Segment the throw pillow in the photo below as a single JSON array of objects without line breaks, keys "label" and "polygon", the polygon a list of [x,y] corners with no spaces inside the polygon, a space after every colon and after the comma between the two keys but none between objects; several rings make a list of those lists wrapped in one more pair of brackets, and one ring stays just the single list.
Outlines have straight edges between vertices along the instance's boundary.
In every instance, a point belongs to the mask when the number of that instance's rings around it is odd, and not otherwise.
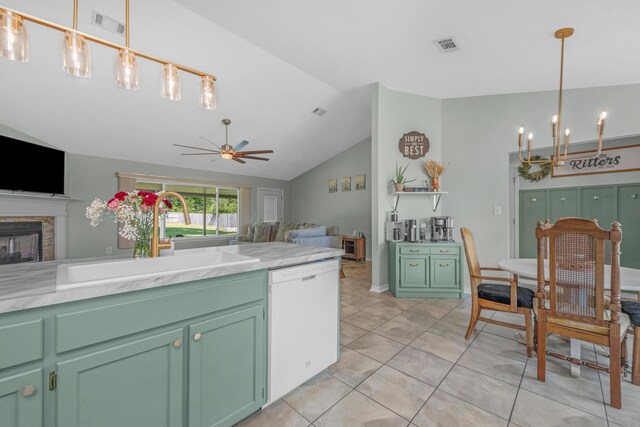
[{"label": "throw pillow", "polygon": [[269,242],[269,239],[271,231],[271,225],[265,224],[256,224],[254,232],[254,237],[253,241],[254,243],[265,242]]},{"label": "throw pillow", "polygon": [[256,224],[252,224],[248,226],[248,231],[246,239],[247,241],[252,242],[254,239],[255,232],[255,228]]},{"label": "throw pillow", "polygon": [[292,230],[296,230],[304,226],[300,223],[280,223],[275,241],[284,242],[285,242],[285,236],[286,232]]},{"label": "throw pillow", "polygon": [[285,241],[290,243],[293,239],[311,237],[322,237],[326,236],[326,226],[322,225],[323,226],[318,226],[314,227],[288,231]]},{"label": "throw pillow", "polygon": [[328,227],[327,228],[327,236],[338,236],[339,234],[339,227],[337,226],[330,226]]}]

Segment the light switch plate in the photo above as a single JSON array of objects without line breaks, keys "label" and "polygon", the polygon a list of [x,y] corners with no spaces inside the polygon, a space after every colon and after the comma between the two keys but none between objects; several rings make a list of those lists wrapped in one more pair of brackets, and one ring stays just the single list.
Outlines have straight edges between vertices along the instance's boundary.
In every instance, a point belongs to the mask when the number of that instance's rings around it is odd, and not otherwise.
[{"label": "light switch plate", "polygon": [[498,216],[502,214],[502,211],[501,206],[494,206],[494,207],[493,211],[494,215]]}]

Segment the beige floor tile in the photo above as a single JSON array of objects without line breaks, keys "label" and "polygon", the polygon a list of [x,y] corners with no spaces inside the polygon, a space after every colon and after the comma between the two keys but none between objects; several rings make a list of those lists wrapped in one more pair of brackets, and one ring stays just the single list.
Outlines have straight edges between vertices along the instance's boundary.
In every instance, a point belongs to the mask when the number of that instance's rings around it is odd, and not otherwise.
[{"label": "beige floor tile", "polygon": [[401,314],[403,310],[396,307],[392,307],[385,305],[382,303],[378,303],[364,309],[365,313],[366,312],[383,317],[388,320],[389,320],[398,315]]},{"label": "beige floor tile", "polygon": [[428,332],[456,341],[465,345],[466,346],[470,345],[473,340],[479,333],[479,331],[475,330],[467,341],[465,337],[467,326],[463,326],[441,319],[436,323],[429,328]]},{"label": "beige floor tile", "polygon": [[545,382],[541,382],[537,380],[537,363],[530,362],[527,366],[522,382],[521,388],[544,396],[555,401],[602,418],[606,418],[602,392],[600,385],[586,380],[582,378],[577,378],[571,377],[569,369],[565,369],[563,373],[559,373],[547,369]]},{"label": "beige floor tile", "polygon": [[306,418],[310,423],[315,420],[327,410],[350,392],[352,388],[324,372],[319,374],[285,396],[283,400]]},{"label": "beige floor tile", "polygon": [[382,363],[385,363],[406,346],[403,344],[385,337],[371,333],[368,333],[348,344],[348,347]]},{"label": "beige floor tile", "polygon": [[366,330],[345,322],[341,321],[340,324],[340,344],[344,345],[348,344],[368,332]]},{"label": "beige floor tile", "polygon": [[[427,301],[424,301],[410,308],[409,307],[409,311],[415,312],[424,315],[438,319],[440,319],[449,313],[452,308],[447,307],[446,303],[442,305],[439,305],[430,300]],[[442,301],[447,301],[446,299]]]},{"label": "beige floor tile", "polygon": [[409,344],[411,342],[423,333],[423,329],[419,327],[411,326],[392,320],[390,320],[376,328],[373,332],[375,333],[405,344]]},{"label": "beige floor tile", "polygon": [[[447,315],[443,317],[443,320],[463,326],[468,327],[471,315],[471,307],[466,305],[462,304],[461,305],[451,310]],[[484,326],[484,322],[479,322],[476,326],[477,329]]]},{"label": "beige floor tile", "polygon": [[371,427],[375,426],[386,427],[407,426],[407,421],[398,415],[356,391],[353,391],[313,423],[317,427]]},{"label": "beige floor tile", "polygon": [[445,378],[440,385],[439,389],[455,396],[465,401],[488,411],[502,418],[508,419],[515,400],[518,388],[509,384],[486,375],[474,371],[458,365],[456,365]]},{"label": "beige floor tile", "polygon": [[469,348],[462,356],[458,362],[458,364],[467,368],[477,371],[495,378],[509,383],[515,386],[519,386],[525,369],[526,363],[518,361],[497,355],[478,348]]},{"label": "beige floor tile", "polygon": [[283,400],[278,400],[264,409],[256,413],[248,418],[236,425],[239,427],[261,427],[268,426],[291,427],[307,427],[310,422],[297,412]]},{"label": "beige floor tile", "polygon": [[607,421],[603,419],[563,404],[552,399],[541,396],[520,388],[512,416],[511,421],[522,427],[557,426],[564,426],[587,427],[594,426],[603,427],[607,426]]},{"label": "beige floor tile", "polygon": [[353,387],[359,384],[379,368],[382,364],[358,352],[347,347],[342,347],[339,360],[328,368],[327,372],[340,380]]},{"label": "beige floor tile", "polygon": [[387,365],[429,384],[433,386],[438,386],[442,380],[447,374],[453,366],[451,362],[435,356],[410,347],[406,347],[389,361]]},{"label": "beige floor tile", "polygon": [[370,331],[376,328],[381,325],[387,321],[384,317],[378,316],[364,311],[360,311],[352,315],[343,319],[343,321],[367,330]]},{"label": "beige floor tile", "polygon": [[452,362],[456,362],[466,349],[468,344],[437,335],[428,331],[425,332],[408,345],[410,346],[435,355]]},{"label": "beige floor tile", "polygon": [[[610,404],[609,390],[608,387],[605,391],[605,400],[607,404],[606,409],[607,416],[609,421],[627,427],[636,427],[640,425],[640,399],[635,398],[628,395],[623,394],[622,399],[622,408],[620,409],[613,408]],[[630,385],[634,387],[639,387],[637,386]]]},{"label": "beige floor tile", "polygon": [[471,345],[471,347],[478,348],[506,357],[525,362],[527,361],[526,346],[516,341],[486,333],[481,332]]},{"label": "beige floor tile", "polygon": [[391,320],[411,326],[415,327],[420,328],[424,331],[438,321],[437,319],[417,313],[409,311],[404,311],[404,312],[395,317]]},{"label": "beige floor tile", "polygon": [[516,334],[522,334],[523,338],[526,332],[506,327],[488,323],[482,328],[482,332],[490,333],[490,334],[494,335],[513,340],[516,340]]},{"label": "beige floor tile", "polygon": [[406,298],[390,298],[382,302],[385,305],[398,308],[402,310],[406,310],[416,305],[422,301],[422,299]]},{"label": "beige floor tile", "polygon": [[355,389],[365,395],[405,418],[411,420],[436,388],[387,366],[383,366]]},{"label": "beige floor tile", "polygon": [[441,390],[436,390],[416,416],[412,422],[419,427],[474,427],[478,426],[493,427],[503,427],[507,425],[507,420],[499,417],[478,407],[464,401]]},{"label": "beige floor tile", "polygon": [[342,319],[342,320],[346,317],[358,312],[359,310],[355,308],[351,307],[347,305],[343,306],[341,304],[340,311],[340,319]]}]

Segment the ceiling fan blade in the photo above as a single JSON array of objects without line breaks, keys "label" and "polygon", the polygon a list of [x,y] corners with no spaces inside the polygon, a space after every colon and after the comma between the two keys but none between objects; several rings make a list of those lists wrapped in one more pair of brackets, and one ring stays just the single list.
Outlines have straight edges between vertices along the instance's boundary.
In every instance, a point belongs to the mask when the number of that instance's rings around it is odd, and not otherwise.
[{"label": "ceiling fan blade", "polygon": [[175,146],[185,148],[194,149],[208,152],[213,153],[217,153],[220,151],[216,151],[208,149],[197,147],[184,145],[178,144],[172,144]]},{"label": "ceiling fan blade", "polygon": [[180,154],[186,156],[203,155],[219,155],[219,152],[207,152],[205,153],[182,153]]},{"label": "ceiling fan blade", "polygon": [[257,150],[253,151],[249,151],[237,152],[238,155],[244,155],[261,154],[265,154],[272,153],[275,151],[271,150]]},{"label": "ceiling fan blade", "polygon": [[219,149],[220,149],[220,147],[214,143],[210,141],[203,137],[198,137],[202,140],[210,144]]},{"label": "ceiling fan blade", "polygon": [[243,164],[247,163],[245,161],[239,158],[233,157],[233,160]]},{"label": "ceiling fan blade", "polygon": [[235,148],[234,146],[234,151],[241,151],[249,142],[245,140],[241,141]]},{"label": "ceiling fan blade", "polygon": [[267,161],[271,159],[262,157],[249,156],[242,156],[243,159],[249,159],[260,160]]}]

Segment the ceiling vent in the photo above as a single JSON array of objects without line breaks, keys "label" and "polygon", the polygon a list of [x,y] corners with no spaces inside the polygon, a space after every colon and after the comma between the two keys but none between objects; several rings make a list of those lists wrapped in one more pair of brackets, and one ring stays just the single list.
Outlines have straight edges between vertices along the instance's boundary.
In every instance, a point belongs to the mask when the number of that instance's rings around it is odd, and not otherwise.
[{"label": "ceiling vent", "polygon": [[311,112],[314,114],[318,116],[323,116],[327,111],[321,108],[317,107]]},{"label": "ceiling vent", "polygon": [[101,13],[96,11],[92,11],[91,23],[105,30],[118,35],[123,36],[125,35],[125,25]]},{"label": "ceiling vent", "polygon": [[434,40],[434,42],[439,48],[442,53],[447,53],[452,51],[459,50],[458,46],[455,41],[453,37],[446,37],[448,38],[437,39],[439,40]]}]

